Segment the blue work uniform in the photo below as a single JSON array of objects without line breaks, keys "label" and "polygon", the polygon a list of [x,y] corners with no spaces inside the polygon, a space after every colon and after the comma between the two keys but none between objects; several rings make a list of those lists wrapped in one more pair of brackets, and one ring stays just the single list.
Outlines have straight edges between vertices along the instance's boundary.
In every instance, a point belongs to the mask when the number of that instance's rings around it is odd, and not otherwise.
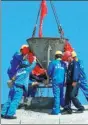
[{"label": "blue work uniform", "polygon": [[[79,65],[77,61],[74,60],[70,63],[69,64],[67,74],[67,82],[66,80],[67,84],[65,96],[65,107],[64,105],[65,110],[72,112],[71,105],[71,101],[72,101],[75,107],[81,110],[82,109],[84,108],[80,102],[77,97],[79,88],[79,83],[80,73],[80,69]],[[71,84],[74,82],[76,82],[76,85],[74,86]]]},{"label": "blue work uniform", "polygon": [[52,112],[52,114],[56,114],[60,113],[60,103],[63,103],[64,93],[63,95],[64,90],[63,92],[64,87],[65,75],[65,70],[66,66],[64,62],[60,59],[55,59],[57,60],[52,60],[54,61],[50,62],[48,69],[48,71],[47,71],[50,78],[51,76],[52,82],[53,91],[54,97],[54,104]]},{"label": "blue work uniform", "polygon": [[[15,75],[20,68],[21,64],[23,60],[23,56],[20,52],[16,52],[13,56],[11,61],[10,62],[10,66],[7,71],[7,73],[10,79]],[[27,97],[31,96],[34,97],[36,93],[36,88],[34,87],[30,87],[28,91],[28,96],[24,91],[23,95],[24,97],[29,96]],[[29,76],[29,81],[30,81],[30,77]],[[32,79],[31,83],[33,81]],[[29,83],[30,83],[30,82],[29,82]]]},{"label": "blue work uniform", "polygon": [[78,62],[80,66],[80,82],[79,80],[80,84],[80,87],[85,96],[88,102],[88,83],[86,75],[84,69],[82,62],[83,61],[78,60]]},{"label": "blue work uniform", "polygon": [[15,75],[20,68],[20,65],[23,59],[23,55],[19,52],[16,52],[13,56],[11,61],[10,62],[10,66],[7,71],[7,73],[10,79]]},{"label": "blue work uniform", "polygon": [[23,94],[24,88],[27,92],[28,91],[29,77],[29,75],[36,65],[36,62],[34,62],[30,65],[28,61],[24,61],[23,60],[23,64],[25,62],[25,63],[30,66],[28,66],[24,68],[22,68],[17,71],[16,78],[15,82],[13,86],[10,90],[8,98],[8,100],[4,105],[2,109],[1,114],[5,116],[13,116],[15,114],[16,110],[18,107],[19,103],[21,100]]}]

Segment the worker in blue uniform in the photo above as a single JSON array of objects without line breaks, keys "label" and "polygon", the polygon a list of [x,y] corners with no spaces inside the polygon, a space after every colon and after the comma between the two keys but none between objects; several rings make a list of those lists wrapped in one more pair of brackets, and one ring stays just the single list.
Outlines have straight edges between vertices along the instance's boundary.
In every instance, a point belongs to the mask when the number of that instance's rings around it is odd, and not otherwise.
[{"label": "worker in blue uniform", "polygon": [[27,59],[27,54],[24,58],[24,60],[23,60],[19,70],[18,70],[16,74],[13,78],[12,81],[10,79],[9,83],[13,83],[13,82],[14,79],[14,84],[12,84],[12,87],[10,88],[9,97],[8,95],[8,100],[4,105],[2,108],[1,115],[2,118],[12,119],[16,118],[14,115],[21,99],[23,94],[23,92],[24,90],[27,94],[28,89],[28,85],[29,83],[31,84],[35,84],[30,82],[32,81],[29,81],[29,75],[36,65],[36,58],[34,58],[34,60],[32,64],[29,63]]},{"label": "worker in blue uniform", "polygon": [[75,51],[71,52],[73,53],[72,56],[73,54],[73,59],[77,61],[79,63],[80,67],[80,78],[79,83],[80,81],[80,87],[85,96],[88,102],[88,83],[86,75],[84,69],[82,62],[82,61],[77,58],[77,55]]},{"label": "worker in blue uniform", "polygon": [[77,111],[82,113],[84,110],[84,108],[80,102],[77,97],[79,88],[80,86],[79,79],[80,81],[80,68],[79,63],[75,60],[73,58],[73,54],[72,52],[70,56],[69,54],[68,61],[69,63],[67,73],[67,78],[66,82],[67,84],[65,98],[65,102],[64,111],[63,109],[62,114],[72,114],[71,103],[72,101],[74,105],[78,110]]},{"label": "worker in blue uniform", "polygon": [[[24,57],[28,52],[28,49],[26,50],[27,51],[23,51],[24,48],[28,47],[28,45],[22,45],[19,52],[16,52],[13,56],[11,61],[10,62],[10,66],[7,71],[7,73],[10,79],[12,79],[15,74],[16,74],[19,69],[21,64]],[[23,97],[22,100],[24,101],[28,99],[26,98],[30,96],[34,97],[36,93],[36,86],[31,87],[27,88],[30,89],[28,91],[28,95],[24,93],[23,92]],[[20,103],[18,108],[22,108],[20,107],[24,106],[24,103]],[[31,79],[33,81],[30,77],[29,79]],[[31,76],[30,74],[29,76]],[[31,72],[31,74],[32,74],[32,73]],[[36,80],[35,79],[35,81],[36,81]]]},{"label": "worker in blue uniform", "polygon": [[53,91],[54,97],[54,105],[52,111],[52,113],[50,114],[54,115],[58,115],[60,112],[60,103],[63,103],[64,99],[63,100],[64,94],[64,90],[63,92],[64,88],[65,76],[65,70],[66,66],[64,62],[61,60],[62,56],[62,52],[60,51],[56,51],[55,56],[55,60],[51,61],[48,68],[48,71],[47,71],[50,78],[51,78],[52,82]]}]

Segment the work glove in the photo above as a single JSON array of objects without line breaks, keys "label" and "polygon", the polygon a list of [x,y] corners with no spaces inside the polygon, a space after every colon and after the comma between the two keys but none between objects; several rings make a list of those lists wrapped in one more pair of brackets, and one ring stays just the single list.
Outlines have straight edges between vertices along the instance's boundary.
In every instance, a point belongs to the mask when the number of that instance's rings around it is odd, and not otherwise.
[{"label": "work glove", "polygon": [[8,80],[7,83],[8,87],[11,88],[12,88],[13,84],[13,81],[12,80]]}]

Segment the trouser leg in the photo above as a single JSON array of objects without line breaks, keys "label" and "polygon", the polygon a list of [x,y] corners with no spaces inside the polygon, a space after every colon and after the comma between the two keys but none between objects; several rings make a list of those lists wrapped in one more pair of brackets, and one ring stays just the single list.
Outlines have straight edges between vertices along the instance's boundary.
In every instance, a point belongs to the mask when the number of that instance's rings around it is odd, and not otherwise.
[{"label": "trouser leg", "polygon": [[8,111],[12,100],[15,93],[14,89],[12,87],[9,92],[8,99],[8,100],[3,106],[1,112],[2,115],[6,115]]},{"label": "trouser leg", "polygon": [[60,104],[63,108],[65,104],[64,95],[64,86],[60,87]]},{"label": "trouser leg", "polygon": [[15,114],[16,110],[18,107],[19,103],[21,100],[23,94],[23,90],[21,88],[19,91],[15,91],[14,97],[13,98],[10,104],[7,114],[7,116],[13,116]]},{"label": "trouser leg", "polygon": [[83,108],[82,104],[80,102],[77,97],[79,88],[79,84],[77,83],[78,84],[74,87],[72,87],[72,91],[70,96],[73,103],[75,107],[79,109]]},{"label": "trouser leg", "polygon": [[65,96],[65,104],[64,109],[68,109],[66,110],[71,109],[71,102],[70,95],[72,88],[73,87],[69,84],[67,84]]},{"label": "trouser leg", "polygon": [[54,104],[52,112],[53,114],[57,114],[60,113],[60,89],[55,83],[53,86],[54,101]]},{"label": "trouser leg", "polygon": [[31,87],[29,87],[28,90],[28,97],[31,96],[31,97],[35,97],[36,91],[37,91],[37,87],[35,86]]}]

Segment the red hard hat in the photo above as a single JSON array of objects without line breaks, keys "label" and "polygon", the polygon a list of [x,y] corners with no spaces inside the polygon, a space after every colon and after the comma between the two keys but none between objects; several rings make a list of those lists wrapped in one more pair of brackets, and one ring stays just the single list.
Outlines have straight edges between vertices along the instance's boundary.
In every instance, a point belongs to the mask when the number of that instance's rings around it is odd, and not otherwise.
[{"label": "red hard hat", "polygon": [[21,49],[21,53],[24,55],[28,54],[29,52],[29,48],[27,47],[23,47],[25,48]]},{"label": "red hard hat", "polygon": [[69,51],[65,51],[67,52],[64,52],[62,59],[64,61],[68,61],[68,59],[71,55],[71,52]]},{"label": "red hard hat", "polygon": [[21,53],[24,55],[28,54],[30,50],[28,45],[22,45],[20,51],[21,49]]}]

